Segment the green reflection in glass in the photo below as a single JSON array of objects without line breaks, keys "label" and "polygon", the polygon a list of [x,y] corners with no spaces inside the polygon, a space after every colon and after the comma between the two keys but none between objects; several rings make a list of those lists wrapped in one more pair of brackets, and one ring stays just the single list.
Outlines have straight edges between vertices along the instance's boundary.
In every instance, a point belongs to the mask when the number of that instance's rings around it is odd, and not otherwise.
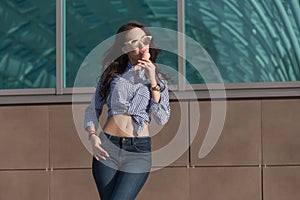
[{"label": "green reflection in glass", "polygon": [[[213,59],[217,66],[223,78],[225,83],[244,82],[277,82],[300,81],[300,34],[299,1],[273,0],[258,0],[248,1],[226,0],[215,1],[207,0],[185,0],[185,7],[186,12],[185,20],[186,34],[200,43],[207,51]],[[199,74],[194,75],[193,67],[188,62],[186,68],[187,78],[190,83],[205,83]]]},{"label": "green reflection in glass", "polygon": [[55,14],[56,10],[56,0],[25,0],[21,1],[13,0],[2,0],[0,3],[0,83],[0,89],[45,88],[55,88],[56,82],[56,50],[55,46],[56,20]]},{"label": "green reflection in glass", "polygon": [[[137,21],[142,23],[149,27],[160,27],[177,30],[177,1],[173,0],[158,1],[142,0],[113,0],[109,1],[89,0],[67,0],[66,3],[66,75],[66,87],[73,87],[76,76],[81,64],[87,55],[99,44],[114,35],[120,26],[130,21]],[[177,72],[177,57],[172,56],[164,57],[160,56],[157,62],[165,65],[172,66]],[[76,82],[76,87],[95,86],[91,84],[91,80],[87,80],[86,84],[82,79],[78,85]],[[100,72],[91,71],[85,76],[95,79]],[[170,55],[169,53],[163,51],[162,55]],[[99,60],[101,60],[101,55],[99,55]]]}]

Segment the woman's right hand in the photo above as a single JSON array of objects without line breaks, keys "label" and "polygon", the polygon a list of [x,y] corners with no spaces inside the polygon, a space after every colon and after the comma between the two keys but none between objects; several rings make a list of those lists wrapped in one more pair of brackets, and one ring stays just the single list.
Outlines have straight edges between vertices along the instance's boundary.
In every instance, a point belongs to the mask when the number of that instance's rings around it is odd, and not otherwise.
[{"label": "woman's right hand", "polygon": [[101,141],[99,137],[95,134],[93,134],[92,136],[91,134],[90,141],[92,146],[94,157],[99,161],[100,159],[105,160],[106,160],[107,157],[109,157],[109,155],[101,146]]}]

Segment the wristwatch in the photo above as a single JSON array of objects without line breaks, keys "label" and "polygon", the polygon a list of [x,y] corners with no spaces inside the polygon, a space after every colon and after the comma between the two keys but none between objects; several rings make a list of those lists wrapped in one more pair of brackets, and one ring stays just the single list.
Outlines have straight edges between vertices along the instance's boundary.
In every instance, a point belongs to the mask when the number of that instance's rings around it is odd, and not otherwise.
[{"label": "wristwatch", "polygon": [[158,83],[157,85],[151,88],[151,90],[158,91],[160,91],[160,85]]}]

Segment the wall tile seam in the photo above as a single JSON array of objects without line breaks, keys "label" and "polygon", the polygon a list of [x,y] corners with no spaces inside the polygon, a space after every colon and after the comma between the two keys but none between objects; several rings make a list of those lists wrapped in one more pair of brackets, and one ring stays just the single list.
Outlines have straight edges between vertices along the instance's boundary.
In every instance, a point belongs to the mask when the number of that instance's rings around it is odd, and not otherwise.
[{"label": "wall tile seam", "polygon": [[[161,170],[166,169],[184,169],[203,168],[300,168],[300,164],[294,164],[284,165],[280,164],[278,165],[219,165],[195,166],[197,165],[191,166],[169,166],[162,168],[159,166],[155,166],[151,168]],[[0,169],[0,173],[3,172],[22,172],[39,171],[43,172],[43,171],[47,172],[56,171],[78,170],[90,170],[93,168],[89,167],[66,167],[64,168],[6,168]]]}]

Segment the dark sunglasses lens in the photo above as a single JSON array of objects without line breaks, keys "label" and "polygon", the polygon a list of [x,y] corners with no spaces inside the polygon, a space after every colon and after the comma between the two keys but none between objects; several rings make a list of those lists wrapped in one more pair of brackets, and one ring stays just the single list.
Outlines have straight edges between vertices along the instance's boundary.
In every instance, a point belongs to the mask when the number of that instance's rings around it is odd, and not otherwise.
[{"label": "dark sunglasses lens", "polygon": [[151,41],[151,38],[150,37],[146,37],[142,39],[143,44],[145,45],[149,45]]}]

